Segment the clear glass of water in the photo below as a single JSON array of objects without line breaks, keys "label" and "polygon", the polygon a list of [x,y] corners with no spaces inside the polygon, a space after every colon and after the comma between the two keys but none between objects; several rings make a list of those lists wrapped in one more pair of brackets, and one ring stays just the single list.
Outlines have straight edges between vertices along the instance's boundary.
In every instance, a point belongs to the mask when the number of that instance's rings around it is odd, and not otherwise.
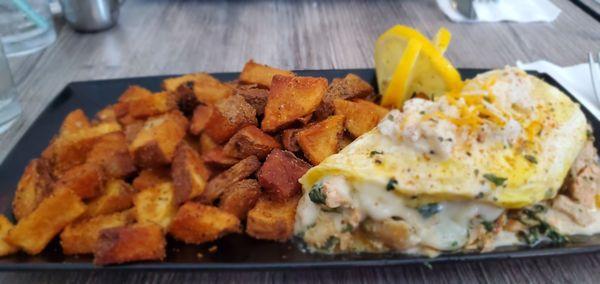
[{"label": "clear glass of water", "polygon": [[6,55],[5,54],[2,46],[0,43],[0,133],[5,132],[20,116],[22,110],[20,105],[16,99],[16,87],[13,80]]},{"label": "clear glass of water", "polygon": [[48,0],[0,0],[0,38],[4,46],[6,55],[10,57],[28,54],[38,51],[46,47],[56,40],[56,34],[53,23]]}]

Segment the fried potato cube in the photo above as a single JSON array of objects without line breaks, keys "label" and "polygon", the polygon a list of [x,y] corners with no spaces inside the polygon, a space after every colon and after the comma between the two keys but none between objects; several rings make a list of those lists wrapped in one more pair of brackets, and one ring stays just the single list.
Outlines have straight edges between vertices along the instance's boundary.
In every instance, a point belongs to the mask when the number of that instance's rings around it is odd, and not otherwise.
[{"label": "fried potato cube", "polygon": [[182,76],[176,77],[168,78],[164,80],[163,81],[161,85],[162,89],[169,92],[176,92],[179,87],[183,85],[192,85],[198,78],[203,76],[203,73],[195,73],[193,74],[187,74]]},{"label": "fried potato cube", "polygon": [[67,225],[60,235],[60,243],[62,247],[63,253],[68,255],[75,254],[82,254],[93,253],[101,231],[105,229],[124,226],[135,220],[131,211],[125,211],[123,212],[118,212],[107,215],[101,215],[88,219],[84,219]]},{"label": "fried potato cube", "polygon": [[296,152],[300,151],[300,147],[298,144],[297,133],[301,131],[302,130],[297,128],[294,128],[290,129],[286,129],[282,131],[282,143],[285,149],[291,152]]},{"label": "fried potato cube", "polygon": [[257,239],[261,239],[279,241],[283,242],[288,240],[293,236],[293,232],[295,219],[296,209],[299,199],[299,197],[297,197],[283,201],[275,201],[263,196],[258,201],[254,208],[248,212],[247,220],[246,233],[251,236]]},{"label": "fried potato cube", "polygon": [[256,110],[250,105],[240,96],[235,95],[220,101],[215,104],[215,105],[210,118],[204,128],[204,132],[219,144],[224,143],[239,130],[244,127],[250,125],[257,125]]},{"label": "fried potato cube", "polygon": [[343,134],[344,129],[343,125],[344,121],[344,116],[340,115],[335,115],[313,125],[307,127],[297,134],[298,143],[308,160],[314,165],[318,164],[330,155],[337,153],[339,141]]},{"label": "fried potato cube", "polygon": [[144,126],[145,122],[144,120],[137,120],[124,126],[124,130],[123,131],[125,136],[128,143],[131,143],[135,138],[140,131]]},{"label": "fried potato cube", "polygon": [[278,149],[282,147],[277,140],[265,133],[255,126],[251,125],[244,128],[239,131],[234,135],[230,139],[226,144],[223,149],[224,154],[232,157],[242,159],[253,155],[262,160],[274,149]]},{"label": "fried potato cube", "polygon": [[117,113],[116,113],[114,105],[109,105],[98,112],[96,113],[95,118],[96,121],[101,123],[104,122],[118,122],[117,117]]},{"label": "fried potato cube", "polygon": [[35,210],[40,203],[45,198],[51,193],[53,181],[50,172],[51,170],[48,161],[44,159],[35,159],[29,163],[19,181],[12,204],[13,214],[17,220],[19,220],[25,217]]},{"label": "fried potato cube", "polygon": [[212,117],[214,110],[215,112],[215,107],[211,105],[200,105],[195,108],[190,124],[190,132],[195,135],[200,134],[206,127]]},{"label": "fried potato cube", "polygon": [[91,200],[88,204],[86,212],[84,213],[82,217],[93,217],[121,211],[133,207],[133,198],[137,191],[130,185],[124,181],[119,179],[113,179],[106,182],[103,193],[99,196]]},{"label": "fried potato cube", "polygon": [[321,101],[327,88],[327,81],[325,78],[303,77],[291,77],[276,75],[273,80],[265,110],[265,115],[262,121],[262,129],[267,132],[273,132],[278,130],[291,124],[295,121],[310,114],[317,108]]},{"label": "fried potato cube", "polygon": [[17,252],[19,248],[9,243],[4,240],[8,233],[14,226],[4,215],[0,215],[0,256],[4,256],[12,254]]},{"label": "fried potato cube", "polygon": [[206,165],[212,168],[221,169],[228,168],[234,165],[240,161],[240,159],[229,156],[225,154],[223,148],[219,146],[207,152],[202,155],[202,159]]},{"label": "fried potato cube", "polygon": [[73,133],[85,128],[90,128],[91,124],[89,120],[85,114],[80,108],[69,113],[64,120],[61,126],[60,131],[61,134],[66,134]]},{"label": "fried potato cube", "polygon": [[301,190],[301,185],[297,180],[307,172],[311,165],[296,157],[292,152],[275,149],[269,155],[257,174],[258,180],[264,191],[270,198],[277,200],[286,200],[300,194]]},{"label": "fried potato cube", "polygon": [[333,101],[336,99],[343,99],[364,98],[375,94],[372,86],[357,75],[350,73],[341,79],[339,78],[334,79],[329,86],[321,104],[315,112],[316,120],[322,120],[334,114],[334,106]]},{"label": "fried potato cube", "polygon": [[152,92],[147,89],[137,85],[131,85],[126,90],[120,97],[118,100],[120,102],[128,102],[133,101],[151,96]]},{"label": "fried potato cube", "polygon": [[280,75],[292,77],[296,75],[292,72],[288,71],[271,67],[261,64],[255,63],[252,59],[245,64],[245,65],[240,75],[239,79],[242,83],[249,84],[257,84],[261,86],[261,87],[270,88],[272,84],[272,78],[276,75]]},{"label": "fried potato cube", "polygon": [[55,188],[66,188],[77,194],[82,199],[89,199],[97,196],[102,193],[105,176],[101,167],[95,164],[87,163],[72,168],[66,172],[56,182]]},{"label": "fried potato cube", "polygon": [[132,116],[134,118],[145,118],[165,113],[175,109],[177,105],[176,97],[172,93],[166,92],[160,92],[155,94],[134,99],[127,102],[128,115]]},{"label": "fried potato cube", "polygon": [[165,229],[168,227],[176,213],[177,209],[174,202],[174,189],[172,183],[163,183],[150,188],[146,189],[136,194],[134,198],[134,202],[137,222],[142,223],[154,223],[159,225]]},{"label": "fried potato cube", "polygon": [[389,110],[366,100],[357,100],[354,102],[341,99],[334,100],[335,114],[338,115],[342,115],[346,118],[344,124],[349,133],[356,137],[357,137],[369,131],[375,127],[383,117],[387,114]]},{"label": "fried potato cube", "polygon": [[103,123],[71,133],[59,136],[53,143],[51,156],[51,160],[53,167],[53,173],[55,176],[59,176],[67,170],[73,167],[84,163],[87,157],[88,152],[91,150],[97,139],[105,134],[121,130],[121,127],[118,123],[113,122],[109,123]]},{"label": "fried potato cube", "polygon": [[135,172],[136,168],[132,157],[128,149],[128,144],[125,135],[122,131],[106,134],[98,138],[98,139],[88,154],[86,162],[98,165],[102,168],[106,176],[113,178],[123,178]]},{"label": "fried potato cube", "polygon": [[239,95],[245,99],[250,105],[254,107],[258,116],[264,115],[264,109],[266,105],[268,98],[268,90],[259,88],[255,85],[240,85],[235,89],[235,94]]},{"label": "fried potato cube", "polygon": [[85,212],[86,207],[78,195],[70,190],[63,188],[57,188],[52,194],[42,201],[36,209],[31,214],[20,220],[14,228],[10,230],[5,240],[11,244],[19,247],[29,254],[34,255],[40,253],[52,239],[55,236],[65,227]]},{"label": "fried potato cube", "polygon": [[219,209],[231,213],[241,220],[245,220],[249,210],[254,207],[261,193],[261,188],[258,182],[254,179],[246,179],[237,182],[231,185],[230,188],[223,192],[219,202]]},{"label": "fried potato cube", "polygon": [[199,145],[200,153],[204,154],[220,146],[209,136],[204,133],[200,135],[199,141]]},{"label": "fried potato cube", "polygon": [[200,244],[216,240],[221,237],[227,234],[240,232],[240,220],[234,215],[215,207],[193,202],[188,202],[180,207],[168,231],[170,235],[177,239],[189,244]]},{"label": "fried potato cube", "polygon": [[133,180],[132,184],[135,190],[140,191],[165,183],[171,182],[171,178],[169,169],[164,167],[158,167],[156,168],[150,168],[142,170],[138,176]]},{"label": "fried potato cube", "polygon": [[168,164],[171,162],[176,148],[180,141],[185,137],[188,126],[187,119],[178,111],[174,111],[159,116],[148,119],[128,148],[135,158],[136,164],[142,167],[153,167]]},{"label": "fried potato cube", "polygon": [[200,199],[203,203],[210,204],[215,200],[220,197],[222,193],[226,190],[233,184],[248,177],[259,169],[261,164],[256,156],[251,156],[244,159],[239,162],[210,180],[207,185]]},{"label": "fried potato cube", "polygon": [[230,86],[221,82],[217,79],[210,75],[205,73],[195,73],[173,78],[170,78],[163,81],[162,88],[171,92],[175,92],[183,85],[190,85],[194,93],[197,100],[205,104],[212,104],[233,94],[233,88]]},{"label": "fried potato cube", "polygon": [[174,199],[176,204],[180,204],[190,199],[200,196],[203,192],[210,174],[199,155],[193,148],[183,141],[178,147],[175,154],[171,168],[171,175],[173,180],[174,190]]},{"label": "fried potato cube", "polygon": [[150,260],[161,260],[165,258],[166,254],[165,248],[166,242],[163,230],[160,226],[152,223],[146,223],[144,224],[136,224],[113,228],[105,229],[100,232],[94,253],[94,263],[98,265],[118,264],[128,262]]}]

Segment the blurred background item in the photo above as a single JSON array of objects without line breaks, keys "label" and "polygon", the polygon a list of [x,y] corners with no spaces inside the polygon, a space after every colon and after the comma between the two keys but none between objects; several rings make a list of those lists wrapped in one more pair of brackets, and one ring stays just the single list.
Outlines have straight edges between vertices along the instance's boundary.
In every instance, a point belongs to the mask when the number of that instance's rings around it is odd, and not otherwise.
[{"label": "blurred background item", "polygon": [[525,23],[534,22],[552,22],[557,18],[561,11],[558,7],[548,0],[436,0],[439,7],[450,20],[457,22],[475,23],[480,22],[498,22],[505,21]]},{"label": "blurred background item", "polygon": [[68,24],[75,30],[81,32],[95,32],[108,29],[114,26],[118,20],[119,10],[120,6],[124,0],[60,0],[60,1],[65,18]]},{"label": "blurred background item", "polygon": [[19,118],[22,111],[20,106],[16,98],[16,89],[9,66],[8,61],[5,55],[2,44],[0,46],[0,133],[4,132]]},{"label": "blurred background item", "polygon": [[0,36],[6,55],[10,57],[28,54],[38,51],[46,47],[56,40],[56,35],[51,16],[48,0],[0,0]]}]

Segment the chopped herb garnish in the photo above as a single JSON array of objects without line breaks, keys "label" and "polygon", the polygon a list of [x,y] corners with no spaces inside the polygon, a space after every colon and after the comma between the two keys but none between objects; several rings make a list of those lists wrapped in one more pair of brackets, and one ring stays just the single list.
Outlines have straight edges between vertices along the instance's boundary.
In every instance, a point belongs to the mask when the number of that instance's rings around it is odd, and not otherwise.
[{"label": "chopped herb garnish", "polygon": [[309,193],[309,197],[312,202],[316,204],[321,204],[325,205],[326,201],[326,195],[323,191],[323,185],[322,183],[318,183],[314,185]]},{"label": "chopped herb garnish", "polygon": [[491,182],[497,186],[502,186],[507,180],[507,178],[496,176],[495,174],[487,173],[489,174],[484,174],[483,177]]},{"label": "chopped herb garnish", "polygon": [[526,155],[524,156],[526,160],[534,164],[537,164],[538,162],[536,157],[532,155]]},{"label": "chopped herb garnish", "polygon": [[389,191],[391,191],[395,189],[398,183],[398,181],[394,178],[390,178],[386,186],[386,190]]},{"label": "chopped herb garnish", "polygon": [[484,197],[484,193],[483,192],[479,192],[476,196],[475,198],[478,199],[480,199]]},{"label": "chopped herb garnish", "polygon": [[324,244],[322,248],[324,250],[332,251],[339,243],[340,242],[339,238],[338,238],[334,236],[330,236]]},{"label": "chopped herb garnish", "polygon": [[345,224],[341,231],[342,233],[351,232],[355,229],[354,228],[351,224]]},{"label": "chopped herb garnish", "polygon": [[403,219],[399,216],[392,216],[391,219],[395,221],[399,221]]},{"label": "chopped herb garnish", "polygon": [[485,220],[480,223],[484,226],[484,227],[487,232],[491,232],[494,228],[494,226],[492,222],[486,221]]},{"label": "chopped herb garnish", "polygon": [[428,218],[436,214],[441,211],[442,207],[442,206],[437,203],[430,203],[418,207],[417,210],[424,218]]},{"label": "chopped herb garnish", "polygon": [[372,151],[369,153],[369,157],[371,157],[371,158],[375,156],[375,155],[379,155],[383,154],[383,151],[374,151],[376,150]]},{"label": "chopped herb garnish", "polygon": [[457,241],[453,241],[451,244],[452,247],[456,247],[458,244],[458,242]]},{"label": "chopped herb garnish", "polygon": [[547,209],[546,207],[540,204],[537,204],[533,206],[533,211],[537,213],[542,213],[546,211]]}]

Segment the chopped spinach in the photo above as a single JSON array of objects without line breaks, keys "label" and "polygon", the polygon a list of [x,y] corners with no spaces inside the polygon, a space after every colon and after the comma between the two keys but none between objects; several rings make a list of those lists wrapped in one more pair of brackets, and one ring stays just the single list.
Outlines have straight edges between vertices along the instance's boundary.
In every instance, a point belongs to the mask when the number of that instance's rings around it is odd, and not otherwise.
[{"label": "chopped spinach", "polygon": [[369,158],[370,156],[371,158],[375,156],[375,155],[379,155],[383,154],[383,151],[379,151],[373,150],[375,151],[371,151],[369,154]]},{"label": "chopped spinach", "polygon": [[351,232],[355,229],[354,228],[351,224],[345,224],[341,231],[342,233]]},{"label": "chopped spinach", "polygon": [[536,157],[532,155],[525,155],[524,158],[528,161],[533,164],[537,164],[538,162]]},{"label": "chopped spinach", "polygon": [[494,226],[492,222],[486,221],[485,220],[480,223],[484,226],[484,227],[487,232],[491,232],[494,228]]},{"label": "chopped spinach", "polygon": [[418,207],[417,210],[424,218],[428,218],[436,214],[442,210],[442,206],[437,203],[429,203]]},{"label": "chopped spinach", "polygon": [[395,189],[398,183],[398,181],[394,178],[390,178],[386,186],[386,190],[389,191],[391,191]]},{"label": "chopped spinach", "polygon": [[323,185],[322,183],[318,183],[314,185],[309,193],[309,197],[312,202],[316,204],[321,204],[325,205],[326,201],[326,195],[323,191]]},{"label": "chopped spinach", "polygon": [[488,174],[484,174],[483,177],[491,182],[497,186],[502,186],[507,180],[507,178],[496,176],[495,174],[487,173]]},{"label": "chopped spinach", "polygon": [[338,238],[334,236],[330,236],[326,241],[322,247],[323,250],[332,251],[338,245],[340,241],[339,238]]}]

